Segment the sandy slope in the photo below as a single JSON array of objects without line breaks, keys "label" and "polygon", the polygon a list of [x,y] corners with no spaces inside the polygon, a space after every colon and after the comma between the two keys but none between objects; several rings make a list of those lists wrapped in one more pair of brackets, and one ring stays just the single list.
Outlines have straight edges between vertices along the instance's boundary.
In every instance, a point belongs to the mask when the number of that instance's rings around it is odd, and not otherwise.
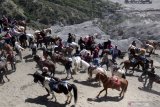
[{"label": "sandy slope", "polygon": [[[27,75],[29,73],[34,73],[36,70],[35,66],[36,66],[35,62],[29,62],[32,61],[29,57],[26,62],[20,63],[17,64],[17,68],[18,68],[16,72],[9,75],[7,76],[9,77],[11,81],[10,82],[6,82],[4,85],[0,86],[0,107],[54,107],[65,107],[64,102],[65,102],[66,98],[63,94],[56,94],[58,101],[56,104],[54,101],[48,101],[46,97],[45,98],[46,93],[44,89],[39,84],[33,83],[33,79],[32,77]],[[102,96],[106,93],[101,94],[100,98],[98,99],[95,98],[98,93],[98,92],[103,88],[98,86],[95,82],[91,83],[86,81],[87,77],[87,73],[79,73],[76,75],[74,75],[74,80],[70,80],[70,82],[75,84],[78,88],[78,100],[77,107],[116,107],[114,106],[121,107],[127,107],[127,104],[131,101],[156,101],[160,99],[160,94],[159,90],[160,86],[158,84],[154,84],[153,87],[153,91],[149,92],[139,90],[138,87],[142,87],[142,83],[138,82],[137,77],[137,76],[141,74],[136,72],[134,75],[136,76],[126,77],[129,82],[129,84],[126,95],[125,95],[124,99],[123,99],[119,101],[116,96],[120,95],[118,91],[109,89],[108,92],[108,97],[104,97]],[[57,65],[57,72],[56,76],[60,78],[65,78],[66,74],[61,73],[64,69],[64,67]],[[25,56],[29,54],[31,52],[27,49],[23,52],[24,56]],[[69,107],[73,105],[73,100],[71,104],[66,106],[67,107]],[[159,62],[156,61],[156,65],[158,64],[159,66]],[[39,52],[40,55],[43,52]],[[109,70],[107,73],[110,74]],[[121,62],[120,60],[117,62]]]}]

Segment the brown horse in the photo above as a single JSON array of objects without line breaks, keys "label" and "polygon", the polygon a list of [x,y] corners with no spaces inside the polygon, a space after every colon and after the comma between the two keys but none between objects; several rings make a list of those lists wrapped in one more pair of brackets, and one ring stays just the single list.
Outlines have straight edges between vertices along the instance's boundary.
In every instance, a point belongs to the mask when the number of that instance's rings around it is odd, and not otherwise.
[{"label": "brown horse", "polygon": [[[7,63],[6,59],[1,57],[0,66],[0,73],[5,76],[8,81],[10,81],[7,76],[8,68],[7,67]],[[3,76],[2,79],[2,83],[4,83],[5,82]]]},{"label": "brown horse", "polygon": [[13,52],[13,49],[9,44],[5,44],[3,49],[7,52],[4,52],[3,50],[2,55],[6,57],[8,62],[11,64],[11,67],[13,71],[16,71],[16,60],[15,56]]},{"label": "brown horse", "polygon": [[64,55],[71,56],[72,56],[72,51],[73,53],[74,48],[70,46],[62,48],[62,53],[64,53]]},{"label": "brown horse", "polygon": [[122,69],[125,68],[126,72],[124,73],[127,73],[127,71],[130,67],[134,67],[132,69],[132,74],[133,74],[136,66],[141,65],[142,69],[142,70],[147,69],[149,68],[149,64],[148,66],[149,62],[144,63],[142,60],[136,60],[133,62],[130,60],[126,60],[122,62],[121,61],[120,65],[124,64],[122,68]]},{"label": "brown horse", "polygon": [[42,71],[43,67],[48,67],[48,68],[51,73],[52,76],[52,73],[54,77],[55,71],[55,64],[51,61],[47,60],[43,60],[37,55],[35,55],[34,58],[34,60],[40,68]]},{"label": "brown horse", "polygon": [[[103,84],[104,89],[100,91],[98,95],[97,94],[97,99],[101,93],[106,90],[106,97],[107,95],[107,89],[110,88],[115,89],[119,91],[121,90],[120,95],[120,97],[124,97],[124,95],[127,89],[128,85],[128,81],[125,79],[116,77],[117,80],[116,80],[112,77],[106,77],[108,76],[102,73],[98,73],[96,76],[96,80],[101,80]],[[123,92],[123,96],[122,94]]]},{"label": "brown horse", "polygon": [[52,52],[48,51],[47,53],[50,57],[53,62],[56,63],[60,64],[61,65],[65,66],[68,61],[68,59],[63,56],[64,55],[53,53],[52,55]]},{"label": "brown horse", "polygon": [[57,45],[57,41],[61,39],[60,37],[51,37],[50,40],[50,42],[56,45]]}]

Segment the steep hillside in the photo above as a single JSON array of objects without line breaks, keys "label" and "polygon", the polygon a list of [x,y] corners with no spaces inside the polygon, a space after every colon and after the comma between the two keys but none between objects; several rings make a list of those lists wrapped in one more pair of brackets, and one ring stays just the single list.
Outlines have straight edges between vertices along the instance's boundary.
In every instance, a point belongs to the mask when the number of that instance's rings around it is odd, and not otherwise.
[{"label": "steep hillside", "polygon": [[101,0],[0,0],[0,15],[5,14],[15,17],[19,19],[25,18],[33,21],[37,21],[44,24],[50,24],[61,23],[65,25],[68,24],[72,24],[79,23],[95,18],[103,18],[104,14],[104,13],[113,12],[118,9],[120,9],[120,5],[116,3],[114,3],[107,1],[105,2]]}]

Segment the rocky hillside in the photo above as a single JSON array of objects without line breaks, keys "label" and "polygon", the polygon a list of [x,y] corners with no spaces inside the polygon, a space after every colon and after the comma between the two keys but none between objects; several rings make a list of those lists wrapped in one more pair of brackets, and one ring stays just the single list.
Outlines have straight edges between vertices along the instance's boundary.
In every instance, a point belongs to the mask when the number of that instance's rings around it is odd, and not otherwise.
[{"label": "rocky hillside", "polygon": [[116,3],[113,3],[109,1],[95,0],[0,0],[0,15],[5,14],[6,14],[12,17],[17,17],[15,18],[20,19],[24,18],[33,21],[45,24],[54,24],[61,23],[64,25],[71,24],[75,24],[80,23],[85,21],[90,20],[94,18],[103,18],[105,12],[113,12],[116,10],[120,9],[120,5]]},{"label": "rocky hillside", "polygon": [[[100,28],[113,39],[126,39],[130,37],[134,37],[140,40],[144,40],[151,39],[160,41],[160,18],[159,20],[160,14],[160,7],[157,7],[160,5],[160,1],[159,0],[155,0],[151,3],[153,4],[126,4],[125,5],[124,0],[109,0],[115,2],[121,3],[123,9],[117,11],[113,14],[106,15],[104,19],[103,20],[99,20],[98,23],[97,23]],[[106,1],[108,0],[103,0]]]}]

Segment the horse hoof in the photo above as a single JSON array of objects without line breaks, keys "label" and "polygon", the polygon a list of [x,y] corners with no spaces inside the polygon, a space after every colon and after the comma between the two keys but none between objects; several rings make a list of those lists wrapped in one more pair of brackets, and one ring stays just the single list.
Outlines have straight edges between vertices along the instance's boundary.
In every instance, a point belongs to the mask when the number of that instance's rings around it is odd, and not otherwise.
[{"label": "horse hoof", "polygon": [[72,102],[70,101],[67,103],[70,104]]},{"label": "horse hoof", "polygon": [[99,96],[96,96],[96,98],[99,98]]},{"label": "horse hoof", "polygon": [[65,103],[66,104],[68,104],[67,100]]}]

